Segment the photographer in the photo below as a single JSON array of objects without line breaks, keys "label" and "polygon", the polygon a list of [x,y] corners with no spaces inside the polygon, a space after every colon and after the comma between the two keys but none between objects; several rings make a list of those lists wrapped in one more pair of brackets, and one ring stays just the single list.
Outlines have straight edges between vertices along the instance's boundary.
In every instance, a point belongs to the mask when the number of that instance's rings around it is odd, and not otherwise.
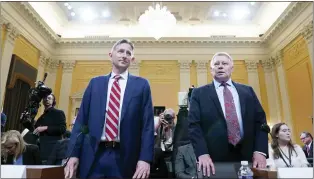
[{"label": "photographer", "polygon": [[[169,172],[172,172],[172,166],[170,165],[166,166],[166,162],[167,163],[171,162],[171,159],[173,151],[173,138],[174,134],[175,126],[174,120],[176,116],[174,110],[172,109],[166,109],[164,112],[159,115],[159,120],[157,124],[155,126],[155,131],[157,134],[155,138],[155,152],[153,169],[152,174],[154,174],[152,177],[161,178],[165,177],[165,178],[169,176]],[[155,175],[154,168],[158,168],[158,170]]]},{"label": "photographer", "polygon": [[64,112],[55,108],[56,103],[55,96],[51,94],[43,98],[44,112],[38,119],[35,124],[35,129],[32,134],[39,135],[41,158],[44,164],[46,159],[47,160],[54,147],[54,146],[57,142],[57,141],[62,139],[62,135],[66,132],[66,118]]}]

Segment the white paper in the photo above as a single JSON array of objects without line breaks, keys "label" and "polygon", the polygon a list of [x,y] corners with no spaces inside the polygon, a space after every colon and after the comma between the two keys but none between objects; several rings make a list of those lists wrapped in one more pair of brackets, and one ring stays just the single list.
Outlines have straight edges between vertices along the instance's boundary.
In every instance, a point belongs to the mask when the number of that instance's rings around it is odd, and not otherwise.
[{"label": "white paper", "polygon": [[187,106],[188,104],[188,93],[186,92],[178,92],[178,105],[181,106]]},{"label": "white paper", "polygon": [[309,178],[313,179],[313,168],[278,168],[277,171],[277,177],[280,178],[290,178],[288,179],[294,178],[292,179],[299,178]]},{"label": "white paper", "polygon": [[26,166],[24,165],[1,165],[1,178],[15,178],[13,179],[20,178],[26,178]]}]

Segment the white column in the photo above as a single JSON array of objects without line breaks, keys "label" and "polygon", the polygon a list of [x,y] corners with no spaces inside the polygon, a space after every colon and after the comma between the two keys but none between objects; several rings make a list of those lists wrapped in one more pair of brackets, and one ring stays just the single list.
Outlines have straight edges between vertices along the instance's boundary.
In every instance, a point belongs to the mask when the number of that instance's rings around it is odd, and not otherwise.
[{"label": "white column", "polygon": [[142,61],[136,60],[132,63],[131,64],[129,68],[129,71],[132,75],[139,76],[140,62]]},{"label": "white column", "polygon": [[248,74],[248,81],[249,85],[253,88],[259,100],[260,101],[261,101],[260,88],[258,73],[258,69],[257,71],[258,66],[258,62],[256,61],[249,60],[245,60],[245,62]]},{"label": "white column", "polygon": [[266,86],[267,94],[269,110],[269,115],[270,119],[269,120],[272,126],[273,125],[277,123],[280,122],[281,118],[280,111],[280,102],[278,97],[279,95],[277,90],[276,75],[275,71],[274,70],[274,59],[272,58],[268,58],[270,59],[264,60],[262,61],[263,69],[264,67]]},{"label": "white column", "polygon": [[46,83],[45,81],[46,86],[47,86],[52,89],[53,93],[54,93],[56,81],[57,71],[58,68],[60,63],[59,60],[55,60],[50,58],[48,58],[47,57],[46,62],[47,60],[46,71],[48,75],[46,79]]},{"label": "white column", "polygon": [[310,59],[312,66],[312,70],[314,70],[313,53],[313,21],[311,21],[308,25],[303,28],[301,33],[302,33],[303,36],[307,42],[308,46],[308,48]]},{"label": "white column", "polygon": [[72,84],[72,73],[75,66],[75,61],[64,61],[60,62],[63,64],[63,71],[61,84],[61,88],[59,100],[60,100],[58,104],[59,109],[63,110],[67,118],[68,116],[68,109],[69,105],[70,95]]},{"label": "white column", "polygon": [[180,68],[180,91],[183,92],[188,92],[188,90],[190,86],[190,69],[192,62],[192,60],[180,60],[178,61]]},{"label": "white column", "polygon": [[[37,75],[36,82],[41,81],[43,81],[44,72],[46,64],[46,60],[45,55],[41,52],[40,51],[39,64],[37,72]],[[37,120],[42,114],[44,110],[44,109],[43,105],[41,105],[35,118]],[[45,84],[47,87],[46,83]],[[37,84],[36,85],[37,87]]]},{"label": "white column", "polygon": [[197,60],[199,61],[195,61],[197,65],[197,86],[199,87],[203,85],[206,85],[207,83],[207,65],[208,61],[202,60]]},{"label": "white column", "polygon": [[46,58],[44,54],[42,53],[44,52],[40,52],[39,63],[38,69],[37,71],[37,75],[36,82],[38,81],[42,81],[43,79],[45,69],[46,63]]},{"label": "white column", "polygon": [[283,66],[283,55],[281,49],[280,52],[278,54],[276,59],[275,60],[275,64],[277,69],[277,73],[280,89],[281,100],[282,100],[283,115],[282,117],[284,122],[287,123],[293,133],[293,127],[291,110],[289,97],[287,89],[288,89],[288,85],[287,87],[285,72]]},{"label": "white column", "polygon": [[[11,61],[12,56],[14,48],[15,42],[15,40],[19,34],[18,30],[14,27],[13,27],[11,23],[6,23],[5,26],[6,34],[2,52],[1,57],[1,102],[0,100],[1,104],[4,99],[5,89],[8,75]],[[0,25],[2,26],[2,22]]]}]

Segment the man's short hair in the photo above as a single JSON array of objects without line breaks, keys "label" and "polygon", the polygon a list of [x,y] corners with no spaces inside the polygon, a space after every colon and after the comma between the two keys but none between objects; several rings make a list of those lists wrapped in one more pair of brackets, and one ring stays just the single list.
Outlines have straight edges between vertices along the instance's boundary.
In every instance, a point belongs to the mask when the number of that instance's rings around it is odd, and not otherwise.
[{"label": "man's short hair", "polygon": [[233,58],[226,52],[217,52],[217,54],[216,52],[212,58],[211,62],[210,63],[210,67],[213,68],[214,68],[214,59],[218,56],[225,56],[229,58],[227,59],[230,59],[232,66],[233,64]]},{"label": "man's short hair", "polygon": [[113,45],[113,46],[111,50],[111,52],[116,49],[117,46],[121,44],[129,44],[130,45],[132,50],[134,51],[134,45],[130,40],[126,39],[122,39],[118,41]]},{"label": "man's short hair", "polygon": [[312,133],[307,132],[303,132],[299,135],[301,136],[303,133],[306,137],[310,137],[313,141],[313,138],[311,134]]}]

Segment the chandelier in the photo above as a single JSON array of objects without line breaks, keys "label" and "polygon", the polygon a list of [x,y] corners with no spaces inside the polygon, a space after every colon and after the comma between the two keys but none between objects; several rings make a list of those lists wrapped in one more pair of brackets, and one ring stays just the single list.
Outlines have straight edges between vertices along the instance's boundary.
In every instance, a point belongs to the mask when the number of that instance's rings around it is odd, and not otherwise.
[{"label": "chandelier", "polygon": [[172,29],[176,24],[176,19],[173,14],[169,11],[168,11],[166,6],[161,7],[161,5],[160,4],[156,4],[154,9],[152,6],[149,6],[148,10],[146,10],[144,14],[142,14],[139,18],[139,24],[152,36],[157,40],[159,39]]}]

